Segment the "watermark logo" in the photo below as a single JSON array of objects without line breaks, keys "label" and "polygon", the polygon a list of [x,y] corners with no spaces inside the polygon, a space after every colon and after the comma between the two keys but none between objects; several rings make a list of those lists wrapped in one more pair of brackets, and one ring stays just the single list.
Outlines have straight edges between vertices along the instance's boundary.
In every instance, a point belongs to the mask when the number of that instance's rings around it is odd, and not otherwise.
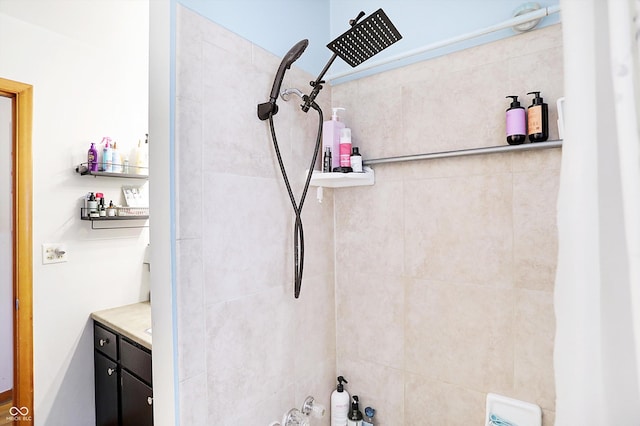
[{"label": "watermark logo", "polygon": [[14,406],[9,409],[9,416],[5,417],[7,421],[32,421],[32,416],[29,415],[29,411],[28,407],[22,406],[24,407],[18,407]]}]

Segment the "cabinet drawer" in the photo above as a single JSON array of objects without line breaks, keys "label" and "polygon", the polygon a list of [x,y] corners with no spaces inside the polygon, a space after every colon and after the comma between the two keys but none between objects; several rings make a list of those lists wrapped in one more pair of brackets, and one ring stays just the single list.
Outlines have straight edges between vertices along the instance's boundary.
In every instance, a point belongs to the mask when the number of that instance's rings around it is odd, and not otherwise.
[{"label": "cabinet drawer", "polygon": [[136,345],[128,340],[122,339],[120,347],[120,359],[122,367],[130,371],[148,384],[152,384],[152,358],[151,354],[143,348]]},{"label": "cabinet drawer", "polygon": [[113,332],[109,331],[95,323],[94,324],[94,347],[99,351],[103,353],[112,359],[117,361],[117,336]]}]

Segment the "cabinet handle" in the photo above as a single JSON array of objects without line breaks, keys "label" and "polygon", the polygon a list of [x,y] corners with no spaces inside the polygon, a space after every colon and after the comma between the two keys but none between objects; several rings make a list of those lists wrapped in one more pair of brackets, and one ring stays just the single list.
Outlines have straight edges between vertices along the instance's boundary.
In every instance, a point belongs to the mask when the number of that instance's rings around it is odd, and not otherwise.
[{"label": "cabinet handle", "polygon": [[147,399],[147,401],[148,405],[152,405],[153,399],[150,395]]},{"label": "cabinet handle", "polygon": [[102,347],[106,344],[110,343],[108,338],[106,339],[100,339],[99,341],[99,345]]},{"label": "cabinet handle", "polygon": [[116,373],[116,369],[109,368],[108,367],[107,372],[110,377],[115,371]]}]

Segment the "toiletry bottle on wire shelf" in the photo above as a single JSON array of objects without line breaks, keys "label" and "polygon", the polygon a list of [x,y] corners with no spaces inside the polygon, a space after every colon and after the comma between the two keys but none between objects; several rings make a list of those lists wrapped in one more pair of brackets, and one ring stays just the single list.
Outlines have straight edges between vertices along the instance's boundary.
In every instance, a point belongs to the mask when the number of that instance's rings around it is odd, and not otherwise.
[{"label": "toiletry bottle on wire shelf", "polygon": [[348,383],[346,379],[342,376],[337,376],[338,385],[331,395],[331,408],[330,412],[331,420],[331,426],[346,426],[349,412],[350,397],[348,392],[344,388],[344,383]]},{"label": "toiletry bottle on wire shelf", "polygon": [[543,98],[540,96],[540,92],[530,92],[526,94],[534,94],[534,98],[531,105],[528,108],[528,135],[530,142],[542,142],[548,140],[548,105],[543,102]]},{"label": "toiletry bottle on wire shelf", "polygon": [[525,109],[521,106],[517,96],[513,95],[506,98],[513,98],[510,106],[506,111],[506,130],[507,142],[511,145],[518,145],[524,143],[526,139],[527,130]]},{"label": "toiletry bottle on wire shelf", "polygon": [[112,150],[110,144],[111,139],[107,137],[103,137],[102,142],[104,143],[102,159],[102,170],[106,172],[112,172]]},{"label": "toiletry bottle on wire shelf", "polygon": [[87,166],[88,170],[93,172],[98,171],[98,152],[95,146],[95,143],[92,142],[89,151],[88,149]]}]

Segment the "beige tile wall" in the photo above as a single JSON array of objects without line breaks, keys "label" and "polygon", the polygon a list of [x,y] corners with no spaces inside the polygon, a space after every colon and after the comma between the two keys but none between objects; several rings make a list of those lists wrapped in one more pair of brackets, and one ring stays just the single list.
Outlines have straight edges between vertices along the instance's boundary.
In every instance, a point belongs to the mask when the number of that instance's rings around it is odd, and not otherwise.
[{"label": "beige tile wall", "polygon": [[[293,214],[274,154],[267,123],[257,120],[256,105],[267,100],[280,59],[184,8],[179,7],[177,25],[176,133],[175,140],[176,170],[176,225],[179,384],[181,425],[266,425],[278,419],[292,407],[300,407],[305,397],[310,394],[327,407],[335,378],[335,328],[333,198],[329,190],[323,204],[315,203],[315,189],[311,190],[303,212],[306,248],[304,278],[300,300],[293,299]],[[294,102],[280,102],[280,112],[274,117],[285,163],[298,198],[303,174],[312,154],[318,121],[316,113],[303,114]],[[294,68],[287,73],[284,87],[306,85],[314,78]],[[317,425],[329,425],[328,417]]]},{"label": "beige tile wall", "polygon": [[[375,186],[325,191],[323,204],[317,203],[311,190],[304,211],[306,250],[305,280],[300,300],[292,298],[292,217],[266,125],[255,118],[256,105],[266,100],[280,59],[181,7],[178,16],[176,128],[176,208],[180,413],[182,424],[250,425],[270,423],[310,394],[327,405],[337,372],[349,378],[348,390],[359,394],[364,405],[377,407],[379,426],[455,424],[483,424],[485,393],[496,392],[537,403],[544,408],[544,425],[553,425],[554,401],[552,356],[554,328],[552,295],[556,253],[555,204],[559,177],[560,151],[556,150],[376,166]],[[555,26],[323,90],[324,112],[332,105],[348,107],[344,120],[352,127],[354,143],[369,158],[504,144],[504,111],[509,103],[505,95],[518,94],[526,107],[530,102],[526,92],[539,89],[550,107],[551,138],[557,138],[555,100],[562,95],[561,27]],[[317,123],[313,114],[303,115],[295,103],[281,103],[276,123],[284,157],[297,195],[312,147]],[[304,88],[312,77],[294,69],[288,72],[284,86]]]},{"label": "beige tile wall", "polygon": [[[375,186],[341,189],[334,192],[336,252],[337,370],[349,380],[348,390],[359,395],[363,404],[378,408],[378,426],[418,425],[483,425],[486,392],[494,392],[540,404],[544,411],[544,425],[553,425],[555,404],[552,357],[554,332],[553,289],[557,249],[555,213],[560,163],[560,149],[374,166],[376,177]],[[561,26],[557,25],[331,88],[333,106],[346,106],[345,121],[352,128],[353,140],[365,159],[506,144],[504,118],[509,102],[504,96],[518,94],[525,108],[532,102],[526,92],[540,90],[550,109],[550,139],[557,139],[555,102],[563,93]]]}]

